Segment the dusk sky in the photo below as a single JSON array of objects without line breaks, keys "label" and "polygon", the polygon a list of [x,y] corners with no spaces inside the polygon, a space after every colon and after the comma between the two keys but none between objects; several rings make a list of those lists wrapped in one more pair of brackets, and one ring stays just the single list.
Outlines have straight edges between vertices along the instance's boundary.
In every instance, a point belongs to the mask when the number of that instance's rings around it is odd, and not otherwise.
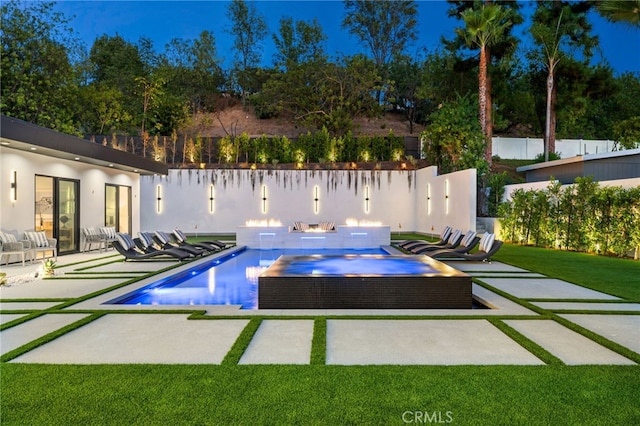
[{"label": "dusk sky", "polygon": [[[226,17],[229,1],[74,1],[59,1],[56,9],[73,18],[70,24],[89,49],[96,38],[103,34],[112,36],[118,34],[134,44],[143,36],[153,40],[155,49],[160,52],[164,51],[165,44],[174,38],[196,39],[201,31],[208,30],[214,34],[219,58],[225,61],[225,67],[229,67],[233,58],[232,41],[227,31],[231,24]],[[267,21],[269,35],[263,42],[263,65],[271,67],[274,48],[271,34],[279,31],[279,19],[287,15],[295,20],[310,20],[317,18],[328,38],[325,45],[327,53],[332,57],[341,54],[368,53],[367,49],[340,27],[345,13],[342,1],[308,1],[304,0],[288,1],[263,1],[254,2],[259,12]],[[612,66],[617,74],[625,72],[640,72],[640,30],[608,23],[593,11],[590,16],[595,35],[599,35],[601,50],[594,55],[592,63],[607,62]],[[443,0],[431,1],[417,1],[419,8],[418,40],[406,51],[413,56],[423,47],[431,51],[438,48],[441,36],[452,38],[454,28],[461,25],[460,21],[447,17],[448,4]],[[524,40],[529,40],[528,29],[529,21],[513,32]]]}]

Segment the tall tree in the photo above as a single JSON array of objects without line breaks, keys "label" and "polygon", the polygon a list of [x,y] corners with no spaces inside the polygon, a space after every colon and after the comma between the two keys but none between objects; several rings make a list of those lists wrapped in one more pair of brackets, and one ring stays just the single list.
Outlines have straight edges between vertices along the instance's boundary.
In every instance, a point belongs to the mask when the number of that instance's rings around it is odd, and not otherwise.
[{"label": "tall tree", "polygon": [[0,61],[2,81],[0,89],[0,108],[3,113],[38,125],[69,133],[77,133],[75,114],[75,104],[77,97],[77,85],[76,74],[69,58],[71,52],[67,46],[73,46],[77,44],[68,25],[69,21],[64,15],[53,10],[55,4],[50,2],[21,2],[12,0],[2,2],[1,9],[2,16]]},{"label": "tall tree", "polygon": [[[393,55],[402,53],[409,42],[414,41],[417,37],[415,29],[418,13],[416,3],[412,0],[387,0],[379,1],[357,0],[344,0],[346,15],[342,22],[342,27],[346,29],[370,49],[377,71],[381,76],[384,84],[388,74],[387,66]],[[381,102],[381,89],[377,92],[378,102]]]},{"label": "tall tree", "polygon": [[492,158],[492,139],[491,122],[487,120],[487,100],[488,96],[487,73],[489,56],[487,51],[492,45],[501,40],[508,28],[512,26],[512,22],[508,18],[508,12],[499,5],[489,4],[477,9],[467,9],[462,14],[462,18],[465,24],[465,28],[457,28],[456,33],[466,40],[468,46],[479,49],[480,55],[478,77],[479,121],[485,140],[485,159],[490,166]]},{"label": "tall tree", "polygon": [[591,26],[587,18],[587,13],[593,4],[586,2],[577,3],[562,1],[539,1],[533,16],[533,23],[530,31],[539,47],[533,54],[540,62],[545,64],[547,71],[547,94],[545,128],[545,161],[549,160],[549,153],[555,152],[556,114],[557,91],[556,74],[558,65],[563,58],[568,56],[577,49],[581,50],[583,60],[587,63],[591,56],[592,50],[598,43],[598,38],[590,34]]},{"label": "tall tree", "polygon": [[280,25],[279,34],[273,34],[273,38],[275,45],[278,50],[274,56],[274,61],[276,65],[287,69],[304,62],[323,60],[326,56],[323,44],[327,37],[323,32],[322,28],[316,18],[312,22],[298,21],[294,21],[289,17],[285,17],[280,20]]},{"label": "tall tree", "polygon": [[640,27],[640,0],[598,0],[596,4],[597,9],[600,14],[610,21],[616,23],[621,23],[626,24],[632,27]]},{"label": "tall tree", "polygon": [[262,49],[260,44],[267,34],[267,25],[265,20],[257,11],[254,5],[243,0],[233,0],[230,4],[227,13],[227,15],[232,24],[229,33],[233,36],[235,52],[234,70],[236,75],[236,79],[241,91],[243,107],[246,108],[247,88],[250,80],[248,73],[257,67],[260,61]]}]

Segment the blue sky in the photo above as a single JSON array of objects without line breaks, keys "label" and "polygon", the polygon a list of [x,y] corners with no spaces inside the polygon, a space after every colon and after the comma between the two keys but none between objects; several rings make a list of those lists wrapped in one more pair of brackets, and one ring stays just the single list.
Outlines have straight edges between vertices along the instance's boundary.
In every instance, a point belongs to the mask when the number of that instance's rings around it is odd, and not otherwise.
[{"label": "blue sky", "polygon": [[[58,2],[57,9],[69,17],[74,17],[70,24],[89,49],[94,40],[102,34],[113,35],[118,34],[134,44],[143,36],[154,41],[156,51],[164,51],[165,44],[174,38],[196,39],[201,31],[208,30],[214,34],[219,58],[225,61],[225,65],[229,66],[233,58],[232,41],[226,30],[231,26],[226,16],[229,2],[220,0],[210,1],[75,1],[68,0]],[[271,66],[274,49],[271,34],[278,31],[280,17],[289,16],[296,20],[310,20],[317,18],[328,38],[325,46],[329,55],[367,53],[367,49],[340,27],[344,14],[343,1],[331,0],[326,1],[308,0],[284,1],[280,0],[262,0],[254,3],[267,22],[269,35],[263,42],[263,64]],[[600,38],[601,51],[595,54],[593,62],[607,61],[618,74],[626,71],[640,72],[640,30],[608,23],[595,12],[590,16],[595,32]],[[417,1],[419,8],[418,40],[408,50],[408,54],[415,54],[422,46],[431,51],[438,47],[441,36],[452,38],[454,28],[461,25],[458,20],[447,17],[448,4],[443,0]],[[520,26],[514,33],[524,39],[528,38],[526,26]]]}]

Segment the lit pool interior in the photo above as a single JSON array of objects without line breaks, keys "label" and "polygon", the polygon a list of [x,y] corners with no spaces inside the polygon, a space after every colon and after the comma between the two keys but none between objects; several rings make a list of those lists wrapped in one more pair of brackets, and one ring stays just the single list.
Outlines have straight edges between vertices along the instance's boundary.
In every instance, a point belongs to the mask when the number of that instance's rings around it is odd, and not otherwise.
[{"label": "lit pool interior", "polygon": [[258,277],[281,256],[318,255],[389,255],[382,247],[377,249],[331,249],[313,250],[311,254],[309,249],[275,249],[269,250],[247,249],[226,255],[160,280],[106,303],[110,304],[143,305],[241,305],[242,309],[258,309]]}]

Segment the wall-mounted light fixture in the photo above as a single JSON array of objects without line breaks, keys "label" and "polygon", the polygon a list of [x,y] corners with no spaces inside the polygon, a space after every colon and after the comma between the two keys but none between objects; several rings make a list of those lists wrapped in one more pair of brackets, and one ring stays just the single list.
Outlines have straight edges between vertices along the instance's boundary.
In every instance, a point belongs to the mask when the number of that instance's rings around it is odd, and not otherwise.
[{"label": "wall-mounted light fixture", "polygon": [[430,215],[431,211],[431,185],[429,184],[427,184],[427,215]]},{"label": "wall-mounted light fixture", "polygon": [[11,176],[10,187],[11,191],[11,201],[15,202],[16,200],[17,202],[17,171],[13,170]]},{"label": "wall-mounted light fixture", "polygon": [[448,179],[446,180],[445,181],[444,187],[445,201],[445,214],[449,214],[449,183]]},{"label": "wall-mounted light fixture", "polygon": [[215,191],[214,186],[212,183],[209,188],[209,198],[208,196],[209,204],[209,213],[213,214],[215,210],[215,203],[214,205],[215,197]]},{"label": "wall-mounted light fixture", "polygon": [[364,192],[365,196],[364,201],[365,202],[364,206],[364,210],[365,214],[369,214],[370,210],[370,201],[369,190],[369,186],[365,186],[365,190]]},{"label": "wall-mounted light fixture", "polygon": [[262,205],[262,213],[265,214],[267,213],[267,189],[266,185],[263,185],[262,188],[262,199],[261,197]]},{"label": "wall-mounted light fixture", "polygon": [[160,213],[161,211],[162,194],[161,191],[161,185],[157,185],[156,197],[157,207],[157,213]]},{"label": "wall-mounted light fixture", "polygon": [[314,200],[313,198],[314,204],[314,214],[318,214],[319,212],[319,188],[316,184],[316,186],[314,186]]}]

